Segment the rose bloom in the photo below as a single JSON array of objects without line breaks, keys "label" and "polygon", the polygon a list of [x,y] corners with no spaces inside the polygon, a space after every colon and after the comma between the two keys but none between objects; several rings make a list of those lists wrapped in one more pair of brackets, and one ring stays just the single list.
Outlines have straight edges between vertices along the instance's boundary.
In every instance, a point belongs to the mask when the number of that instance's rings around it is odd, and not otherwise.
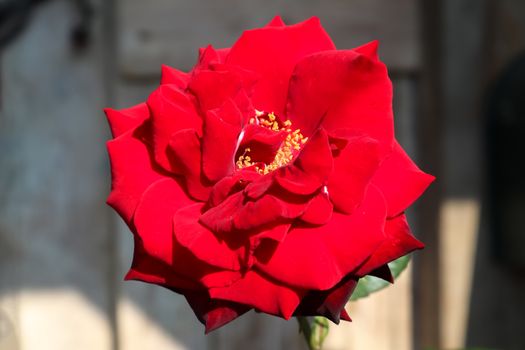
[{"label": "rose bloom", "polygon": [[377,57],[377,41],[349,50],[337,50],[316,17],[289,27],[277,16],[264,28],[245,31],[231,48],[215,49],[210,46],[200,50],[198,62],[189,74],[163,65],[160,85],[143,104],[121,110],[106,109],[114,139],[107,143],[111,163],[112,187],[108,202],[121,216],[134,234],[135,249],[131,268],[126,278],[160,285],[183,295],[208,333],[252,309],[281,317],[322,315],[337,323],[341,319],[350,320],[344,308],[360,276],[373,275],[392,281],[387,263],[423,246],[410,232],[404,211],[426,188],[434,178],[418,169],[394,138],[391,83],[385,66]]}]

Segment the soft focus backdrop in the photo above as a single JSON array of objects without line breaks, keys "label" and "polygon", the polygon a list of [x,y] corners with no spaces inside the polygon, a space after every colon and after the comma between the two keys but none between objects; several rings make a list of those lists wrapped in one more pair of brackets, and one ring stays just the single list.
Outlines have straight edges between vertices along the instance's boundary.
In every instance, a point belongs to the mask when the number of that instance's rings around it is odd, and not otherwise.
[{"label": "soft focus backdrop", "polygon": [[[398,350],[483,348],[525,350],[525,175],[524,155],[525,121],[525,3],[521,0],[335,0],[325,1],[303,0],[274,1],[238,0],[211,1],[153,0],[1,0],[0,11],[0,350],[251,349],[306,349],[295,322],[250,313],[206,337],[184,299],[161,288],[134,282],[121,282],[132,255],[132,236],[104,201],[109,191],[109,166],[104,144],[110,134],[101,108],[129,106],[144,101],[158,82],[161,63],[188,70],[196,61],[198,48],[211,43],[218,47],[230,46],[243,30],[264,25],[277,13],[289,24],[317,15],[339,48],[350,48],[378,38],[381,42],[380,56],[387,63],[395,88],[396,133],[399,141],[423,169],[439,178],[409,213],[415,234],[428,245],[425,251],[415,253],[412,267],[399,278],[395,286],[347,307],[355,322],[332,327],[325,350]],[[261,52],[270,59],[279,52]]]}]

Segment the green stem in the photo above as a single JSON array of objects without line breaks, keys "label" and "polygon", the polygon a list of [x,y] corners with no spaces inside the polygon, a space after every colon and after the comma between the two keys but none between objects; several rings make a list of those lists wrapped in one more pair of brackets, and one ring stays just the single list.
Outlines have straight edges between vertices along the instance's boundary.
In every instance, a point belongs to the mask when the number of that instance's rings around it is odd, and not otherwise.
[{"label": "green stem", "polygon": [[329,330],[329,324],[327,319],[323,317],[317,316],[315,317],[297,317],[299,325],[299,330],[303,335],[310,350],[321,350],[325,339],[327,337]]}]

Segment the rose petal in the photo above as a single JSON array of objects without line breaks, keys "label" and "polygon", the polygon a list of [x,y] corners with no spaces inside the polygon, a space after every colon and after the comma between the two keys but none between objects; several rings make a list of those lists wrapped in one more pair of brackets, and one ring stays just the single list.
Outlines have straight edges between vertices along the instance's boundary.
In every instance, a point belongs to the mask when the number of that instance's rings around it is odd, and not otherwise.
[{"label": "rose petal", "polygon": [[196,96],[202,111],[206,111],[210,109],[219,108],[226,100],[235,96],[242,87],[242,81],[238,74],[230,71],[222,71],[202,70],[195,73],[189,85],[189,90]]},{"label": "rose petal", "polygon": [[149,117],[149,111],[145,102],[137,105],[130,108],[118,110],[113,109],[109,108],[104,109],[105,114],[106,114],[113,138],[116,138],[121,135],[128,131],[137,127],[145,120]]},{"label": "rose petal", "polygon": [[181,71],[169,66],[163,64],[161,67],[161,84],[168,84],[173,85],[178,88],[182,90],[186,89],[188,83],[190,78],[189,74]]},{"label": "rose petal", "polygon": [[246,31],[232,47],[228,57],[226,63],[239,66],[258,73],[260,79],[256,85],[253,97],[254,106],[259,110],[274,111],[278,115],[284,115],[284,110],[287,94],[289,78],[296,63],[304,57],[312,53],[335,48],[334,44],[321,26],[318,19],[314,17],[299,24],[281,27],[273,26]]},{"label": "rose petal", "polygon": [[380,162],[379,147],[378,142],[370,138],[362,137],[349,140],[347,145],[334,160],[334,170],[328,182],[328,192],[336,210],[348,214],[352,213],[361,202],[372,177],[378,168]]},{"label": "rose petal", "polygon": [[308,202],[294,202],[283,200],[275,196],[266,194],[259,199],[254,201],[250,201],[246,203],[237,211],[233,217],[233,223],[234,227],[240,230],[247,230],[254,229],[263,225],[268,225],[273,223],[280,219],[291,219],[296,218],[303,214],[308,205]]},{"label": "rose petal", "polygon": [[259,260],[256,267],[273,278],[289,285],[307,289],[324,290],[331,288],[345,276],[354,270],[372,255],[385,239],[383,230],[386,214],[384,199],[379,191],[373,186],[369,186],[364,200],[361,206],[350,216],[337,213],[333,213],[332,219],[325,226],[292,229],[267,262]]},{"label": "rose petal", "polygon": [[321,125],[330,133],[335,130],[343,128],[348,128],[371,137],[379,141],[382,155],[387,154],[391,151],[394,137],[393,126],[392,99],[392,85],[387,73],[386,67],[380,61],[375,61],[353,50],[328,51],[312,54],[298,63],[290,80],[287,115],[292,121],[295,127],[300,127],[304,135],[309,135]]},{"label": "rose petal", "polygon": [[144,249],[142,242],[138,235],[134,235],[134,255],[132,265],[125,277],[125,280],[137,280],[145,282],[158,284],[177,289],[194,290],[202,289],[202,286],[195,282],[182,276],[176,274],[173,270],[170,265],[147,254],[147,253]]},{"label": "rose petal", "polygon": [[322,129],[318,129],[312,137],[308,141],[293,164],[306,173],[317,178],[320,184],[324,184],[329,177],[333,170],[333,160],[327,133]]},{"label": "rose petal", "polygon": [[273,183],[273,178],[270,174],[265,176],[261,176],[257,179],[247,185],[243,192],[247,197],[254,200],[259,198],[267,192]]},{"label": "rose petal", "polygon": [[181,208],[173,218],[175,237],[180,244],[187,249],[199,259],[211,265],[221,268],[231,270],[240,270],[241,267],[240,262],[242,251],[234,250],[227,246],[225,242],[219,241],[214,234],[199,223],[198,220],[201,214],[201,210],[204,204],[200,203]]},{"label": "rose petal", "polygon": [[371,180],[382,192],[386,199],[389,217],[395,216],[402,212],[414,202],[425,190],[436,177],[425,173],[420,170],[407,155],[398,143],[396,142],[393,150],[391,154],[381,165]]},{"label": "rose petal", "polygon": [[199,57],[197,63],[193,69],[192,73],[202,70],[208,70],[212,64],[221,63],[221,57],[212,45],[208,45],[207,47],[203,48],[199,48]]},{"label": "rose petal", "polygon": [[211,288],[209,292],[212,299],[218,299],[231,301],[251,306],[259,311],[289,319],[297,307],[304,292],[298,289],[293,289],[272,280],[269,280],[261,275],[257,271],[249,270],[245,276],[228,287],[220,288]]},{"label": "rose petal", "polygon": [[205,293],[199,293],[189,292],[184,294],[186,299],[200,322],[204,324],[206,334],[234,320],[251,309],[249,306],[221,300],[213,300]]},{"label": "rose petal", "polygon": [[107,199],[107,203],[114,208],[128,225],[132,225],[132,218],[136,208],[143,193],[150,185],[163,177],[157,170],[155,165],[151,161],[147,146],[138,139],[145,133],[145,128],[141,127],[134,132],[130,131],[107,143],[107,149],[110,157],[112,179],[111,192]]},{"label": "rose petal", "polygon": [[143,243],[144,254],[157,260],[171,267],[172,271],[179,276],[195,281],[206,287],[214,287],[228,285],[240,277],[240,273],[236,271],[225,271],[210,265],[198,259],[189,250],[182,246],[175,240],[173,232],[173,217],[178,210],[194,203],[185,194],[175,180],[167,178],[158,181],[150,186],[143,196],[137,208],[134,218],[137,234]]},{"label": "rose petal", "polygon": [[311,291],[307,293],[296,310],[294,316],[323,316],[329,319],[334,323],[339,324],[341,315],[344,313],[348,316],[344,308],[357,284],[357,279],[349,277],[344,280],[334,287],[325,291]]},{"label": "rose petal", "polygon": [[285,24],[281,17],[281,16],[276,15],[266,26],[267,27],[284,27],[285,25]]},{"label": "rose petal", "polygon": [[207,200],[211,191],[211,184],[202,176],[201,169],[201,145],[196,131],[192,129],[184,129],[173,134],[169,143],[173,164],[175,164],[184,177],[186,186],[189,194],[196,200],[205,201]]},{"label": "rose petal", "polygon": [[318,178],[312,175],[306,173],[294,165],[290,165],[288,166],[282,167],[276,170],[274,174],[274,178],[276,183],[285,190],[295,194],[304,195],[308,195],[312,194],[318,190],[322,185]]},{"label": "rose petal", "polygon": [[301,216],[301,220],[307,223],[314,225],[323,225],[329,222],[332,217],[333,207],[327,194],[322,192],[317,195],[310,201],[306,210]]},{"label": "rose petal", "polygon": [[387,220],[385,227],[385,234],[386,238],[384,242],[358,270],[354,272],[356,276],[363,276],[370,273],[386,264],[411,252],[418,249],[421,249],[425,246],[412,235],[404,214],[402,214]]},{"label": "rose petal", "polygon": [[172,244],[173,238],[172,221],[173,215],[180,209],[194,203],[191,199],[189,199],[176,181],[170,178],[165,178],[156,182],[145,191],[137,208],[134,220],[138,234],[142,241],[145,252],[151,256],[171,266],[173,257]]},{"label": "rose petal", "polygon": [[380,278],[390,283],[394,283],[394,278],[388,264],[385,264],[369,272],[368,275]]},{"label": "rose petal", "polygon": [[355,51],[375,61],[379,60],[378,55],[378,50],[379,42],[376,40],[370,42],[353,49]]},{"label": "rose petal", "polygon": [[166,84],[161,86],[149,96],[147,103],[151,113],[154,153],[156,162],[162,166],[166,170],[180,173],[180,169],[173,162],[168,156],[168,146],[173,134],[184,129],[189,129],[193,130],[200,135],[202,132],[202,121],[195,108],[189,96],[179,90],[176,86]]},{"label": "rose petal", "polygon": [[224,201],[227,197],[235,193],[242,190],[253,181],[259,180],[262,176],[254,171],[249,171],[241,170],[233,173],[233,175],[225,177],[216,183],[213,187],[209,197],[208,204],[210,208],[214,207],[218,205]]},{"label": "rose petal", "polygon": [[210,209],[201,215],[199,222],[214,232],[219,234],[225,232],[230,232],[233,228],[233,216],[239,211],[243,204],[244,196],[240,191],[227,198],[218,205]]},{"label": "rose petal", "polygon": [[340,319],[341,319],[345,321],[352,322],[352,320],[346,310],[344,308],[341,310]]},{"label": "rose petal", "polygon": [[233,173],[235,166],[235,162],[234,158],[237,145],[237,141],[240,131],[240,114],[238,115],[239,119],[236,125],[230,124],[222,119],[213,111],[206,113],[203,131],[202,148],[202,169],[205,176],[212,182],[216,182],[222,178]]}]

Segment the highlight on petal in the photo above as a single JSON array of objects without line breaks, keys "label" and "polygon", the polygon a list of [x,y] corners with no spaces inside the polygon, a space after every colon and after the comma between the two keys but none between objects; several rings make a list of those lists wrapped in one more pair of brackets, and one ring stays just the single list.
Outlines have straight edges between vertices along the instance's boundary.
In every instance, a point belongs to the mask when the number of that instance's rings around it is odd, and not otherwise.
[{"label": "highlight on petal", "polygon": [[434,176],[422,172],[408,156],[398,143],[395,142],[393,150],[389,157],[383,162],[375,174],[371,181],[380,189],[386,199],[389,217],[393,217],[398,215],[414,202],[426,189],[434,180]]}]

